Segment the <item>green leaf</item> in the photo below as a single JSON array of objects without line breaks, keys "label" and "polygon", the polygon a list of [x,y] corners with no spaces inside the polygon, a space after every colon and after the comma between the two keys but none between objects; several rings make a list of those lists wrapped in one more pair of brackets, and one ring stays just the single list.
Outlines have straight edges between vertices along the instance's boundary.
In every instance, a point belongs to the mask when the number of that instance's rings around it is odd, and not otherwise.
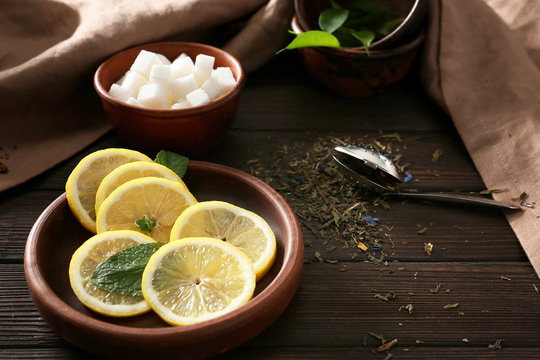
[{"label": "green leaf", "polygon": [[362,30],[358,31],[352,31],[352,35],[356,38],[362,43],[366,50],[366,52],[369,56],[369,47],[371,43],[375,38],[375,34],[371,31],[367,30]]},{"label": "green leaf", "polygon": [[319,18],[319,25],[320,29],[329,33],[332,33],[344,24],[348,17],[349,11],[345,9],[328,8],[320,13]]},{"label": "green leaf", "polygon": [[355,28],[357,30],[369,30],[380,35],[385,36],[394,30],[397,25],[403,21],[402,18],[390,12],[384,11],[380,11],[382,12],[367,15],[361,18],[351,19],[345,23],[347,26]]},{"label": "green leaf", "polygon": [[156,222],[150,219],[149,219],[147,215],[143,216],[145,217],[135,220],[135,225],[141,229],[141,231],[149,232],[153,230],[153,229],[156,225]]},{"label": "green leaf", "polygon": [[278,51],[277,54],[285,50],[289,50],[306,47],[320,46],[321,47],[332,47],[336,48],[340,46],[339,40],[333,35],[323,31],[317,30],[313,30],[301,33],[300,33],[293,39],[291,43],[284,48]]},{"label": "green leaf", "polygon": [[103,262],[98,265],[91,277],[91,282],[96,286],[103,290],[112,292],[123,295],[138,296],[142,296],[141,284],[143,271],[150,258],[164,243],[157,242],[155,243],[147,243],[138,245],[128,248],[113,255]]},{"label": "green leaf", "polygon": [[189,161],[187,157],[169,151],[161,150],[156,156],[154,162],[165,166],[169,168],[177,174],[181,179],[185,174]]}]

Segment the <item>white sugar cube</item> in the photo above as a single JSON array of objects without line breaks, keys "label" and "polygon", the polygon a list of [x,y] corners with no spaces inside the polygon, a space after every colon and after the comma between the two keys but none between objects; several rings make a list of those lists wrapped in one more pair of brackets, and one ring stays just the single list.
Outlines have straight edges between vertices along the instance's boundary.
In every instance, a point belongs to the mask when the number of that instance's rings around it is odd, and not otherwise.
[{"label": "white sugar cube", "polygon": [[137,99],[143,106],[156,109],[163,109],[169,107],[169,93],[166,87],[158,83],[150,83],[141,87],[138,94]]},{"label": "white sugar cube", "polygon": [[232,70],[228,67],[218,67],[212,71],[212,77],[216,77],[229,78],[235,80],[234,74],[233,74]]},{"label": "white sugar cube", "polygon": [[143,104],[139,102],[136,98],[132,97],[128,98],[126,102],[131,105],[142,107],[143,107]]},{"label": "white sugar cube", "polygon": [[173,62],[185,57],[189,57],[186,53],[182,53],[176,58],[175,58]]},{"label": "white sugar cube", "polygon": [[195,67],[202,68],[211,69],[209,70],[213,69],[214,65],[215,59],[214,57],[203,54],[200,54],[196,56],[195,63]]},{"label": "white sugar cube", "polygon": [[209,79],[205,81],[201,87],[201,89],[205,91],[207,93],[211,100],[213,100],[217,98],[224,91],[224,87],[217,81],[214,78],[210,77]]},{"label": "white sugar cube", "polygon": [[211,77],[219,83],[223,88],[223,92],[226,92],[233,88],[236,84],[236,80],[233,73],[229,67],[219,67],[212,71]]},{"label": "white sugar cube", "polygon": [[115,98],[122,101],[127,101],[127,99],[132,96],[131,95],[130,91],[115,83],[110,87],[109,94]]},{"label": "white sugar cube", "polygon": [[142,75],[148,78],[152,67],[155,64],[160,64],[162,63],[158,55],[158,54],[145,50],[141,50],[131,67],[130,70],[137,72]]},{"label": "white sugar cube", "polygon": [[191,107],[191,104],[185,100],[179,100],[178,102],[174,103],[171,107],[171,109],[182,109],[186,108]]},{"label": "white sugar cube", "polygon": [[195,66],[194,71],[193,73],[196,79],[199,86],[202,86],[203,83],[210,78],[211,73],[212,69],[211,69],[200,67]]},{"label": "white sugar cube", "polygon": [[199,87],[197,82],[193,74],[189,74],[191,75],[184,76],[170,82],[169,85],[169,89],[171,93],[173,99],[177,100],[183,98],[185,98],[187,94],[195,90]]},{"label": "white sugar cube", "polygon": [[171,66],[171,79],[174,79],[192,74],[194,70],[194,64],[190,57],[184,56],[174,60]]},{"label": "white sugar cube", "polygon": [[147,79],[138,73],[133,71],[128,71],[125,76],[121,86],[129,91],[131,95],[129,96],[134,97],[136,97],[141,86],[145,85],[148,81]]},{"label": "white sugar cube", "polygon": [[163,64],[156,64],[152,66],[149,77],[151,82],[158,82],[166,84],[168,81],[170,77],[171,73],[171,65]]},{"label": "white sugar cube", "polygon": [[170,65],[171,63],[171,61],[165,56],[161,54],[157,54],[158,57],[161,63],[166,65]]},{"label": "white sugar cube", "polygon": [[117,82],[116,80],[116,84],[121,85],[122,85],[122,84],[125,79],[126,74],[124,74]]},{"label": "white sugar cube", "polygon": [[186,95],[186,99],[188,103],[192,106],[198,106],[206,104],[210,102],[211,100],[207,93],[203,90],[199,88],[193,91]]}]

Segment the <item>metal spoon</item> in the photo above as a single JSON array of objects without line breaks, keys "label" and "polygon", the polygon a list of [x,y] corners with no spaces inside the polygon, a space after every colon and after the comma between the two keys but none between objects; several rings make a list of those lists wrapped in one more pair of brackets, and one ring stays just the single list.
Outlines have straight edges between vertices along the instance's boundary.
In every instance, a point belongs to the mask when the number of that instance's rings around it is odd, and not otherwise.
[{"label": "metal spoon", "polygon": [[339,146],[335,148],[334,160],[339,166],[344,173],[351,176],[362,184],[380,193],[384,196],[395,196],[428,200],[488,206],[516,210],[521,208],[516,206],[502,203],[491,199],[452,193],[436,193],[404,192],[399,190],[398,186],[402,181],[396,166],[390,159],[375,149],[364,145],[359,144],[355,145]]}]

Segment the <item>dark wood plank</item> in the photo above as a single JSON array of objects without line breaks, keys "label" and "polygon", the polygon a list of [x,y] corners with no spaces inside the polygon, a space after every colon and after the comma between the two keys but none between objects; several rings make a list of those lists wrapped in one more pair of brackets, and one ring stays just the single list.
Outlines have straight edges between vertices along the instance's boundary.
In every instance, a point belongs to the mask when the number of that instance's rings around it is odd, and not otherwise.
[{"label": "dark wood plank", "polygon": [[282,53],[266,66],[254,73],[248,75],[246,88],[242,94],[238,116],[233,125],[238,129],[280,129],[359,130],[377,131],[380,129],[428,131],[450,131],[453,127],[449,119],[427,96],[422,90],[415,70],[403,81],[392,86],[383,94],[367,98],[353,99],[341,97],[333,94],[310,78],[302,67],[295,53]]},{"label": "dark wood plank", "polygon": [[[540,286],[531,266],[525,262],[487,263],[417,263],[391,264],[387,267],[376,266],[370,263],[328,264],[310,264],[305,266],[300,287],[293,301],[282,316],[269,328],[230,356],[248,356],[256,349],[270,356],[269,348],[281,349],[276,354],[295,354],[293,349],[310,349],[307,354],[319,353],[329,355],[363,354],[364,336],[368,350],[378,345],[378,341],[369,335],[368,331],[380,334],[389,340],[397,338],[399,343],[398,349],[408,348],[412,349],[445,347],[450,349],[463,348],[466,355],[477,351],[482,353],[488,345],[498,339],[503,339],[506,348],[536,347],[540,326],[540,309],[537,305],[540,295],[533,286]],[[33,351],[39,353],[47,348],[65,347],[61,340],[47,327],[33,306],[26,286],[21,264],[3,264],[3,276],[0,280],[0,321],[3,325],[0,330],[0,349],[13,353]],[[376,299],[375,294],[384,294],[394,291],[397,298],[387,301]],[[399,311],[399,306],[413,303],[413,312]],[[444,305],[459,303],[458,307],[445,310]],[[439,282],[441,286],[438,293],[431,292]],[[468,343],[463,343],[462,338],[469,339]]]}]

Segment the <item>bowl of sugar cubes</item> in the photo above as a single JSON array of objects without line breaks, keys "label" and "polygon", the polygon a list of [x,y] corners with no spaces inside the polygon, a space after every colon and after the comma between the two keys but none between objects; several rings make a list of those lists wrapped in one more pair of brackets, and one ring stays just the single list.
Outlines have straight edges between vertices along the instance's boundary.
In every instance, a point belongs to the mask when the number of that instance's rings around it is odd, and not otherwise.
[{"label": "bowl of sugar cubes", "polygon": [[94,74],[94,86],[100,98],[106,114],[120,136],[134,147],[147,152],[157,152],[161,150],[174,151],[186,156],[195,157],[202,156],[216,147],[223,139],[230,128],[238,109],[240,93],[245,83],[245,74],[241,64],[235,57],[223,50],[206,44],[186,42],[162,42],[142,45],[119,52],[102,63]]}]

